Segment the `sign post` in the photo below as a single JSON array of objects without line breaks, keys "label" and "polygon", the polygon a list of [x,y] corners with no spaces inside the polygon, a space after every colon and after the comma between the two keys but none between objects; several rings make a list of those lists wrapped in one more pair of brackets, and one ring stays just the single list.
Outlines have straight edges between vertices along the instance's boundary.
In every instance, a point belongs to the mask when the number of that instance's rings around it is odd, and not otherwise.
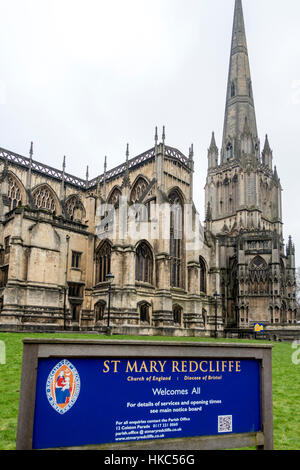
[{"label": "sign post", "polygon": [[225,449],[252,446],[269,450],[273,448],[273,434],[271,346],[233,343],[207,343],[134,341],[62,340],[25,339],[24,343],[17,440],[17,449],[91,448],[121,450],[179,450]]}]

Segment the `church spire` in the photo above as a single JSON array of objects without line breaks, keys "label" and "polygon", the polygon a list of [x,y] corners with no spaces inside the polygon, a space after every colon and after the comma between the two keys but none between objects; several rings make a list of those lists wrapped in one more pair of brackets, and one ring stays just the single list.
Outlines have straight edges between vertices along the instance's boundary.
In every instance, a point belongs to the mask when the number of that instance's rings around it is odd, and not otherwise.
[{"label": "church spire", "polygon": [[223,133],[222,156],[223,162],[230,158],[236,158],[236,141],[244,131],[245,121],[246,119],[249,131],[255,141],[257,140],[257,129],[254,102],[253,98],[251,78],[246,36],[243,12],[242,4],[242,0],[235,0],[234,20],[233,25],[231,49],[228,79],[227,90],[225,116]]}]

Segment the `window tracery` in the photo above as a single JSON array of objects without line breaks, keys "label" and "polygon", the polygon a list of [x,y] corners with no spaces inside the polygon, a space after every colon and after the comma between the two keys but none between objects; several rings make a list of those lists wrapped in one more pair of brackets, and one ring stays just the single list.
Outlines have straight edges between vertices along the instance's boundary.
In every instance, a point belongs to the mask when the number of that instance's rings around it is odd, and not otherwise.
[{"label": "window tracery", "polygon": [[77,219],[81,220],[83,216],[84,210],[83,206],[78,196],[74,195],[67,199],[65,207],[68,215],[72,221],[73,220]]},{"label": "window tracery", "polygon": [[21,205],[22,205],[22,201],[21,192],[20,188],[16,180],[13,176],[9,176],[8,181],[8,197],[10,205],[9,206],[9,210],[12,210]]},{"label": "window tracery", "polygon": [[251,294],[267,294],[269,291],[269,282],[268,267],[266,261],[260,256],[256,256],[250,264],[249,271],[249,281],[250,279],[249,292]]},{"label": "window tracery", "polygon": [[147,302],[143,302],[139,305],[140,323],[145,323],[149,324],[150,322],[150,306]]},{"label": "window tracery", "polygon": [[206,265],[204,260],[201,256],[199,260],[200,264],[200,292],[207,294],[207,274]]},{"label": "window tracery", "polygon": [[94,309],[95,317],[95,321],[96,323],[100,321],[100,322],[104,320],[105,311],[106,305],[105,301],[101,300],[95,304]]},{"label": "window tracery", "polygon": [[153,274],[153,260],[152,253],[149,247],[146,243],[142,242],[138,246],[136,250],[136,272],[135,277],[137,281],[147,282],[152,284]]},{"label": "window tracery", "polygon": [[182,260],[183,252],[182,247],[183,225],[183,207],[181,199],[178,194],[177,191],[173,191],[169,196],[169,200],[171,205],[170,212],[170,246],[171,268],[171,279],[170,279],[172,287],[181,287],[182,283]]},{"label": "window tracery", "polygon": [[182,322],[182,314],[183,310],[181,306],[178,305],[174,305],[176,306],[173,306],[173,320],[175,324],[181,324]]},{"label": "window tracery", "polygon": [[56,206],[54,198],[52,193],[50,189],[46,186],[39,186],[33,193],[33,198],[35,206],[39,209],[43,209],[48,210],[55,214],[56,211]]},{"label": "window tracery", "polygon": [[111,244],[107,241],[105,241],[98,250],[96,254],[96,283],[105,282],[107,276],[110,272],[111,266]]},{"label": "window tracery", "polygon": [[111,194],[108,200],[108,204],[113,205],[113,206],[118,203],[120,198],[122,194],[120,190],[117,188],[115,188]]},{"label": "window tracery", "polygon": [[143,178],[141,176],[136,182],[131,192],[131,196],[130,198],[131,202],[135,203],[138,202],[145,191],[148,185],[147,181]]}]

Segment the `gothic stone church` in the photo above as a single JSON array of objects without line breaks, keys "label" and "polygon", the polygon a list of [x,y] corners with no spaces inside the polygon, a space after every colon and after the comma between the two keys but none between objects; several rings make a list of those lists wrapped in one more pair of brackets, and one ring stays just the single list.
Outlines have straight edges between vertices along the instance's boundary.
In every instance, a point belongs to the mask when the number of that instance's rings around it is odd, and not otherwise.
[{"label": "gothic stone church", "polygon": [[164,130],[160,140],[156,131],[153,148],[131,159],[127,147],[125,163],[109,171],[105,158],[104,173],[96,178],[83,180],[65,172],[65,160],[61,171],[33,160],[33,145],[28,158],[0,148],[1,281],[0,330],[43,331],[71,330],[104,332],[109,323],[113,333],[203,336],[217,333],[222,335],[229,331],[251,331],[255,322],[263,322],[273,340],[284,332],[296,331],[295,268],[295,249],[291,239],[284,246],[281,199],[281,187],[267,136],[262,147],[258,136],[242,6],[241,0],[236,0],[235,7],[224,125],[223,140],[219,151],[213,133],[208,153],[208,168],[205,192],[206,199],[204,228],[199,222],[199,216],[193,203],[194,155],[192,146],[187,156],[166,143]]}]

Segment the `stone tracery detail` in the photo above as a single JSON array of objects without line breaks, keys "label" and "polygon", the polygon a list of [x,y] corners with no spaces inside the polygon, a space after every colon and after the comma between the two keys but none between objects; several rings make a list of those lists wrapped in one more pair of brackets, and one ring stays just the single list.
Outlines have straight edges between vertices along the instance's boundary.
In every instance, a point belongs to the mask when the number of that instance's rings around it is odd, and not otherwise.
[{"label": "stone tracery detail", "polygon": [[21,191],[19,186],[14,177],[10,176],[9,175],[8,182],[8,197],[10,205],[9,206],[9,210],[12,210],[21,205],[22,203]]},{"label": "stone tracery detail", "polygon": [[96,283],[105,282],[106,280],[106,276],[110,273],[111,265],[111,244],[107,241],[105,241],[98,250],[96,254]]},{"label": "stone tracery detail", "polygon": [[33,198],[35,206],[39,209],[43,209],[48,210],[55,214],[56,210],[56,206],[54,198],[50,189],[45,185],[38,187],[33,193]]},{"label": "stone tracery detail", "polygon": [[66,204],[65,203],[67,213],[71,220],[81,220],[83,216],[84,210],[83,206],[80,200],[80,196],[74,195],[67,199]]},{"label": "stone tracery detail", "polygon": [[177,191],[175,190],[170,193],[169,199],[171,207],[170,214],[170,246],[171,268],[171,286],[179,288],[182,284],[182,260],[183,252],[182,248],[183,242],[182,238],[183,236],[183,207],[181,199]]},{"label": "stone tracery detail", "polygon": [[108,204],[113,205],[113,206],[118,203],[120,198],[122,194],[120,190],[116,187],[111,194],[108,200]]},{"label": "stone tracery detail", "polygon": [[249,287],[250,293],[257,294],[267,294],[269,289],[268,283],[269,279],[268,267],[266,262],[261,256],[256,256],[252,261],[250,265],[249,272]]},{"label": "stone tracery detail", "polygon": [[148,185],[147,181],[144,178],[140,177],[136,182],[131,192],[131,202],[135,203],[138,202],[146,189]]},{"label": "stone tracery detail", "polygon": [[152,253],[150,249],[146,243],[142,242],[138,245],[136,251],[136,280],[149,283],[152,283],[153,275],[153,258]]}]

